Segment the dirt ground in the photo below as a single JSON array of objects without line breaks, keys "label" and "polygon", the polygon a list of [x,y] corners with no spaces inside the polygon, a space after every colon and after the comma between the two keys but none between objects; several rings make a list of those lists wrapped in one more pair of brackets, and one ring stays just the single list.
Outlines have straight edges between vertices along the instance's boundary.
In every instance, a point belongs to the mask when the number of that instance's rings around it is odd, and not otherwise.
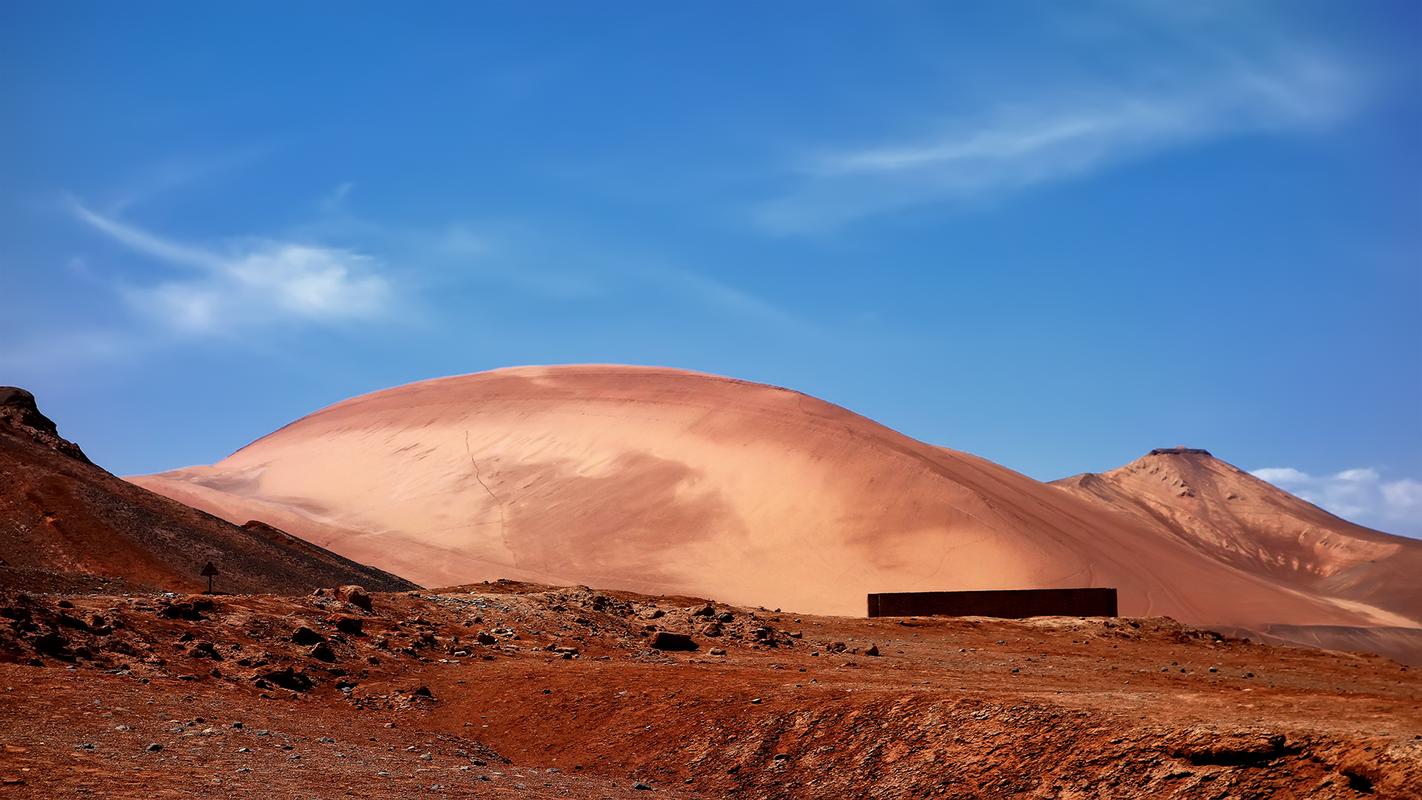
[{"label": "dirt ground", "polygon": [[578,588],[558,589],[506,582],[398,595],[329,590],[313,596],[0,595],[0,798],[656,797],[1417,797],[1422,786],[1422,684],[1416,671],[1379,657],[1267,646],[1184,627],[1168,619],[859,619],[812,616]]}]

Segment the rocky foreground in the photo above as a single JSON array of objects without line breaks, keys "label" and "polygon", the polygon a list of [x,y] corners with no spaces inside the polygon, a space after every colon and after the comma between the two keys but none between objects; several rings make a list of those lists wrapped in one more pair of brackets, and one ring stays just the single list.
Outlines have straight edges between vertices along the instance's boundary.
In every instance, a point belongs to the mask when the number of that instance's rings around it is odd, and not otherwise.
[{"label": "rocky foreground", "polygon": [[439,591],[372,595],[351,586],[299,598],[258,595],[0,595],[0,797],[790,797],[1406,797],[1422,786],[1422,684],[1416,672],[1384,658],[1259,645],[1181,626],[1168,619],[847,619],[728,607],[695,600],[499,582]]}]

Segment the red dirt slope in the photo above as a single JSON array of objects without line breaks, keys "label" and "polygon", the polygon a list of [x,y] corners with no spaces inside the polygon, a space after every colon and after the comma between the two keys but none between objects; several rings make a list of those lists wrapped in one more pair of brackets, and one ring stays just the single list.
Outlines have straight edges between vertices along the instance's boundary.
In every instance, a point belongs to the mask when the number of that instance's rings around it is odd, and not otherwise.
[{"label": "red dirt slope", "polygon": [[92,464],[74,444],[60,438],[53,423],[39,413],[29,392],[0,386],[0,587],[45,591],[150,589],[199,590],[207,585],[199,573],[209,560],[220,569],[214,588],[229,592],[303,593],[317,587],[353,583],[384,590],[411,588],[415,585],[383,571],[363,566],[259,522],[239,527],[126,482]]}]

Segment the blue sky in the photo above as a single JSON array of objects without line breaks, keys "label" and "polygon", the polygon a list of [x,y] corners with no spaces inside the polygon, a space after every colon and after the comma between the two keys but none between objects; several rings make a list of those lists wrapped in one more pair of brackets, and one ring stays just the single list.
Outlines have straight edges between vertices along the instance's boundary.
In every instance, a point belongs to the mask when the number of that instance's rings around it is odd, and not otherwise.
[{"label": "blue sky", "polygon": [[1111,468],[1161,445],[1199,445],[1364,523],[1422,535],[1422,4],[1299,2],[986,3],[567,4],[240,4],[13,2],[0,8],[0,383],[22,384],[98,462],[126,474],[208,462],[327,402],[416,379],[528,363],[617,362],[679,366],[790,386],[844,405],[919,438],[980,454],[1042,479]]}]

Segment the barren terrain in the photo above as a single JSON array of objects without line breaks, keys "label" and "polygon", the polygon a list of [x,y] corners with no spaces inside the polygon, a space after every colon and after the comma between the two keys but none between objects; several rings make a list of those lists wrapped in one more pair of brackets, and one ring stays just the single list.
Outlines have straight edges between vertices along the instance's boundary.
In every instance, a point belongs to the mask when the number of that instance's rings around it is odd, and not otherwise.
[{"label": "barren terrain", "polygon": [[[1422,685],[1414,671],[1381,657],[1261,645],[1194,630],[1165,619],[852,619],[733,607],[684,597],[655,597],[503,582],[434,592],[384,594],[326,591],[314,596],[5,596],[0,629],[0,797],[629,797],[633,796],[742,797],[1406,797],[1422,784]],[[683,643],[663,632],[689,635],[694,651],[656,649]]]}]

